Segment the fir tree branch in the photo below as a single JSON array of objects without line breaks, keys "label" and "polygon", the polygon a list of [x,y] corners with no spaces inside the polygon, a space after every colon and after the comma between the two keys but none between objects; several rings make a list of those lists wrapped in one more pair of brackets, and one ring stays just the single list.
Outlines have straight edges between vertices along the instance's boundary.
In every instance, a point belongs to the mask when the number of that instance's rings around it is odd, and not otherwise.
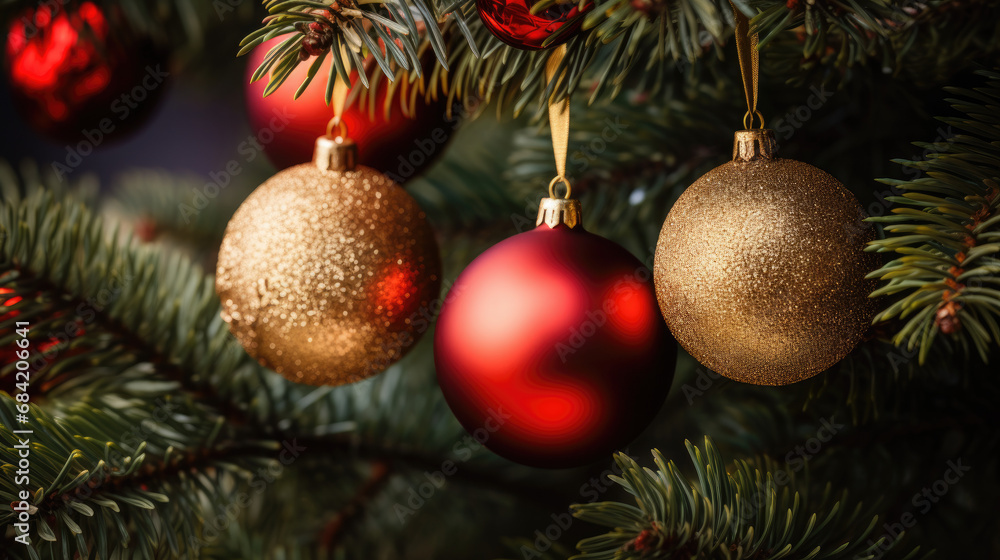
[{"label": "fir tree branch", "polygon": [[[21,500],[20,491],[29,490],[33,530],[32,547],[16,549],[49,557],[89,556],[92,552],[105,559],[111,550],[133,544],[150,556],[167,542],[175,554],[190,547],[196,534],[183,517],[201,508],[185,510],[177,500],[184,501],[179,490],[190,493],[197,472],[214,464],[213,479],[230,472],[239,475],[258,464],[253,459],[236,466],[242,456],[265,460],[276,444],[246,440],[234,445],[214,442],[222,427],[221,423],[189,421],[200,408],[194,404],[164,403],[161,410],[145,409],[146,416],[137,420],[137,409],[121,406],[128,401],[119,398],[118,409],[97,410],[89,400],[65,408],[57,419],[37,405],[30,406],[27,423],[15,421],[17,400],[0,393],[0,449],[7,474],[23,456],[17,447],[29,440],[29,482],[6,475],[0,485],[0,495],[6,504]],[[0,526],[13,525],[13,514],[0,514]],[[18,425],[34,432],[27,436],[13,433]],[[186,527],[175,534],[175,522]],[[183,473],[190,473],[193,479],[185,481]],[[217,492],[226,492],[220,480]],[[142,425],[145,420],[155,423],[152,427]]]},{"label": "fir tree branch", "polygon": [[181,249],[199,259],[210,261],[222,239],[228,220],[248,194],[247,189],[235,184],[221,190],[219,194],[201,208],[196,208],[192,201],[192,193],[204,192],[205,181],[192,176],[178,176],[161,171],[147,170],[132,170],[119,176],[103,208],[102,214],[126,225],[143,242],[157,242]]},{"label": "fir tree branch", "polygon": [[[21,319],[61,310],[74,311],[83,303],[99,297],[111,278],[124,278],[94,311],[84,336],[99,343],[87,359],[67,370],[78,374],[50,387],[39,404],[58,414],[74,427],[71,433],[95,442],[94,452],[110,448],[126,425],[142,425],[156,399],[181,391],[186,403],[169,424],[142,438],[141,449],[166,462],[174,449],[198,451],[212,447],[205,438],[224,446],[243,440],[276,442],[286,435],[303,438],[324,457],[387,460],[429,471],[440,467],[441,457],[448,457],[463,432],[447,411],[431,375],[419,375],[411,363],[406,376],[399,365],[368,383],[334,389],[299,386],[261,368],[238,347],[218,318],[219,306],[208,279],[178,255],[164,255],[154,247],[138,247],[105,232],[102,223],[70,197],[64,203],[42,190],[0,204],[0,255],[5,281],[19,293],[41,293],[41,297],[23,299],[12,307]],[[155,492],[172,497],[167,510],[148,508],[146,501],[123,517],[104,512],[84,536],[77,515],[88,517],[71,495],[65,515],[59,513],[47,527],[59,544],[71,543],[84,555],[107,542],[111,548],[125,546],[135,530],[143,558],[151,558],[168,546],[176,552],[187,544],[155,540],[161,523],[173,527],[188,545],[198,540],[197,527],[176,512],[200,503],[196,486],[207,482],[178,473],[177,493],[164,491],[172,485],[169,476]],[[501,485],[524,470],[480,452],[471,455],[458,478],[476,480],[481,486]],[[143,492],[141,473],[128,469],[129,480],[119,481],[121,492]],[[209,503],[224,503],[233,485],[221,479],[210,483],[221,493]],[[66,435],[37,436],[42,449],[67,439]],[[237,473],[246,471],[223,457],[215,462]],[[545,496],[545,477],[539,478],[534,495]],[[75,451],[66,447],[51,456],[73,458]],[[116,424],[109,424],[100,411],[115,411]],[[113,523],[126,528],[118,533],[105,531]],[[101,456],[89,456],[88,472]]]},{"label": "fir tree branch", "polygon": [[[925,67],[924,26],[928,20],[953,30],[935,35],[935,75],[954,71],[976,56],[996,55],[997,47],[990,39],[996,32],[1000,7],[985,1],[931,0],[914,7],[905,2],[811,2],[764,0],[736,2],[741,10],[752,17],[752,30],[760,34],[762,47],[775,43],[767,57],[785,61],[783,76],[801,79],[801,69],[820,66],[841,71],[872,61],[899,72],[905,69],[916,79],[925,79],[911,69]],[[590,102],[613,99],[627,83],[639,83],[639,90],[654,93],[666,87],[674,63],[689,64],[714,51],[732,32],[732,9],[726,0],[680,0],[665,2],[654,0],[602,0],[584,15],[583,33],[567,42],[568,79],[555,93],[558,98],[587,87]],[[542,70],[552,50],[524,51],[500,43],[479,21],[473,1],[433,2],[397,0],[364,10],[355,17],[373,19],[382,16],[409,24],[409,10],[437,14],[435,23],[422,32],[411,24],[406,32],[387,27],[377,18],[371,24],[371,41],[389,39],[406,47],[385,55],[365,42],[343,67],[326,77],[328,97],[336,75],[345,80],[350,67],[360,68],[361,54],[374,54],[382,73],[399,80],[409,71],[412,79],[423,75],[414,53],[432,48],[442,68],[434,70],[427,95],[440,78],[451,100],[497,101],[499,111],[512,106],[514,116],[533,106],[541,108],[549,93]],[[244,41],[243,53],[268,38],[289,34],[286,44],[259,68],[255,78],[270,73],[272,90],[286,79],[294,65],[306,62],[311,52],[301,50],[300,42],[317,34],[296,23],[307,19],[323,25],[324,17],[311,12],[331,2],[270,2],[273,17]],[[336,55],[351,33],[331,24],[326,34],[334,36],[328,53]],[[539,7],[549,6],[555,0],[544,0]],[[308,87],[312,74],[300,86]]]},{"label": "fir tree branch", "polygon": [[[879,517],[872,517],[861,504],[849,509],[846,504],[846,491],[836,500],[829,487],[818,502],[807,501],[796,489],[794,477],[789,482],[759,470],[746,461],[738,461],[729,469],[710,440],[706,438],[704,451],[690,444],[686,445],[697,474],[697,482],[689,482],[674,463],[653,450],[656,469],[643,468],[622,453],[615,456],[623,475],[610,478],[635,498],[635,505],[613,502],[573,505],[573,515],[583,520],[611,528],[610,533],[581,540],[577,546],[581,553],[577,558],[646,558],[679,555],[702,558],[874,558],[883,543],[895,549],[898,542],[884,543],[885,537],[866,545]],[[904,557],[915,558],[919,549],[915,549]]]},{"label": "fir tree branch", "polygon": [[872,296],[894,296],[894,300],[875,318],[876,322],[900,319],[903,325],[893,338],[894,344],[911,349],[919,348],[919,361],[925,361],[939,333],[947,335],[967,351],[972,347],[985,362],[991,348],[1000,345],[1000,186],[1000,112],[996,104],[1000,96],[1000,72],[980,71],[988,80],[987,86],[973,91],[950,89],[964,98],[951,100],[955,108],[965,114],[966,118],[947,118],[942,121],[963,132],[936,144],[916,144],[929,150],[927,159],[920,161],[897,160],[906,168],[922,172],[927,175],[910,181],[882,180],[901,194],[887,199],[904,207],[892,209],[892,216],[872,217],[867,220],[883,224],[888,237],[871,243],[868,250],[897,253],[897,257],[872,275],[886,282]]},{"label": "fir tree branch", "polygon": [[344,508],[325,524],[320,541],[326,549],[333,548],[345,527],[349,524],[358,516],[373,494],[379,490],[387,481],[390,473],[389,465],[383,461],[375,461],[371,467],[371,472],[368,478]]}]

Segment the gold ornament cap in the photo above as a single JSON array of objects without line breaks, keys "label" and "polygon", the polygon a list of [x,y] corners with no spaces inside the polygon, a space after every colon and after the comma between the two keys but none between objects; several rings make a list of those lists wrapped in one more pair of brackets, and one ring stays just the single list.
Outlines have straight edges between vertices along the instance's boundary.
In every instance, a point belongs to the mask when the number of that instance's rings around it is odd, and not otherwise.
[{"label": "gold ornament cap", "polygon": [[313,162],[321,171],[353,171],[357,166],[357,145],[352,139],[341,137],[334,137],[327,135],[316,139]]},{"label": "gold ornament cap", "polygon": [[536,227],[544,223],[551,228],[555,228],[558,224],[564,224],[571,229],[582,223],[582,207],[579,200],[566,198],[542,198],[540,202],[536,223]]},{"label": "gold ornament cap", "polygon": [[747,162],[763,160],[773,160],[777,158],[778,148],[773,129],[749,129],[735,132],[733,152],[733,161],[741,162]]}]

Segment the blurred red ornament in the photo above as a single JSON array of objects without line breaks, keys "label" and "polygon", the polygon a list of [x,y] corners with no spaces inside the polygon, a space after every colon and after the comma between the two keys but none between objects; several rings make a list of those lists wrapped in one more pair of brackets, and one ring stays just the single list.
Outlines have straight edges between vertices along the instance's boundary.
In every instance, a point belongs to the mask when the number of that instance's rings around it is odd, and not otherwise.
[{"label": "blurred red ornament", "polygon": [[478,257],[464,270],[449,293],[435,328],[435,359],[439,384],[451,409],[465,429],[499,455],[527,465],[555,468],[582,465],[609,455],[632,440],[654,418],[671,386],[677,349],[659,313],[650,271],[621,246],[576,226],[572,228],[563,223],[550,228],[547,223],[503,241]]},{"label": "blurred red ornament", "polygon": [[[403,96],[397,90],[387,119],[383,108],[390,82],[383,76],[376,86],[375,95],[367,100],[363,110],[358,99],[345,109],[342,119],[347,127],[348,136],[358,144],[358,163],[381,171],[398,183],[403,183],[417,175],[441,154],[457,123],[457,115],[447,119],[447,96],[438,95],[438,99],[425,102],[421,92],[418,97],[413,115],[404,113],[401,103],[408,102],[409,95]],[[269,160],[280,169],[311,161],[316,139],[325,134],[333,113],[325,98],[324,80],[329,76],[333,57],[327,56],[314,81],[297,100],[294,95],[306,76],[312,61],[308,60],[299,63],[286,82],[269,96],[263,97],[268,81],[266,76],[255,82],[250,82],[252,75],[264,60],[269,50],[286,38],[278,37],[262,44],[251,52],[246,75],[246,99],[251,127]],[[424,75],[428,76],[437,62],[429,55],[423,67]],[[363,88],[356,72],[352,72],[351,80],[355,87]]]},{"label": "blurred red ornament", "polygon": [[529,12],[537,0],[477,0],[477,9],[481,19],[489,31],[500,41],[520,49],[531,50],[541,50],[545,40],[559,32],[559,36],[546,47],[551,47],[564,43],[577,34],[581,29],[583,18],[579,17],[564,29],[560,30],[567,22],[593,8],[593,3],[589,1],[581,12],[576,2],[558,2],[536,14]]},{"label": "blurred red ornament", "polygon": [[[18,347],[13,340],[10,344],[0,346],[0,368],[3,368],[18,360],[17,353]],[[7,294],[13,293],[13,290],[8,288],[0,288],[0,306],[5,307],[12,307],[24,299],[19,296],[7,297]],[[0,315],[0,323],[4,323],[17,317],[21,312],[13,309]],[[14,395],[12,383],[0,383],[0,387],[9,393]],[[16,328],[14,324],[9,325],[9,331],[13,332]],[[13,375],[8,376],[13,379]]]},{"label": "blurred red ornament", "polygon": [[[20,296],[8,297],[5,295],[14,293],[14,290],[9,288],[0,288],[0,306],[7,307],[12,307],[24,299]],[[0,316],[0,323],[16,317],[21,313],[16,310],[10,310]]]},{"label": "blurred red ornament", "polygon": [[141,241],[145,243],[149,243],[155,240],[159,233],[159,227],[155,220],[150,215],[143,215],[135,222],[134,229],[135,236]]},{"label": "blurred red ornament", "polygon": [[[67,336],[77,337],[85,333],[83,320],[78,316],[60,326]],[[12,307],[24,300],[21,296],[5,297],[15,291],[9,288],[0,288],[0,307]],[[45,352],[65,341],[59,338],[64,334],[58,331],[51,334],[45,342],[37,343],[38,351]],[[0,315],[0,324],[20,316],[20,310],[11,310]],[[0,348],[0,355],[5,356],[9,354],[13,355],[17,347],[12,343],[8,348]],[[56,311],[51,314],[51,318],[59,318],[66,314],[62,311]],[[0,366],[4,365],[6,361],[0,362]],[[79,352],[73,352],[69,355],[74,355]],[[16,322],[11,329],[16,328]],[[37,342],[32,342],[33,347]]]},{"label": "blurred red ornament", "polygon": [[26,10],[9,26],[6,44],[6,69],[14,100],[20,113],[38,132],[56,141],[71,143],[83,140],[95,147],[108,139],[114,139],[142,124],[150,115],[164,89],[163,83],[168,74],[160,67],[160,60],[151,41],[130,36],[127,26],[89,1],[67,8],[64,3],[48,2]]}]

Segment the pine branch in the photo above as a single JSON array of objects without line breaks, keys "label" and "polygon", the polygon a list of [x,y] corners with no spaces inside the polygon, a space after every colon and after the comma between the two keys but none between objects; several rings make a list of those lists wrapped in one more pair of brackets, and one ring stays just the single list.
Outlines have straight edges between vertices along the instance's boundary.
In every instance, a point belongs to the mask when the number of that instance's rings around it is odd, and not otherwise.
[{"label": "pine branch", "polygon": [[[425,96],[437,95],[436,84],[440,81],[450,100],[497,101],[500,112],[511,106],[515,116],[534,106],[540,109],[550,93],[542,71],[552,51],[522,51],[497,41],[479,20],[473,1],[435,2],[397,0],[347,8],[325,1],[321,2],[265,2],[272,12],[265,26],[247,36],[241,54],[267,39],[287,35],[286,39],[258,69],[255,79],[270,73],[270,91],[279,86],[298,63],[310,63],[313,70],[299,88],[309,87],[321,58],[308,62],[318,36],[324,37],[322,58],[331,54],[337,64],[326,77],[328,100],[334,79],[348,80],[348,71],[362,68],[363,55],[373,55],[381,72],[397,80],[423,78],[416,53],[432,48],[441,66],[433,71]],[[753,16],[752,29],[760,34],[762,47],[775,43],[764,56],[789,62],[778,67],[788,79],[801,79],[802,71],[818,65],[845,73],[851,66],[872,61],[898,72],[906,70],[916,79],[925,79],[909,69],[925,67],[924,52],[935,52],[935,75],[955,71],[975,57],[995,54],[998,48],[991,39],[996,33],[1000,7],[982,0],[931,0],[913,7],[909,2],[811,2],[761,0],[736,3],[744,13]],[[629,1],[599,0],[583,17],[583,33],[567,42],[568,55],[563,64],[568,78],[554,93],[558,98],[588,88],[590,103],[615,98],[626,84],[639,84],[640,91],[654,94],[667,86],[673,64],[687,65],[715,51],[732,32],[732,7],[724,0]],[[435,23],[419,30],[409,13],[436,14]],[[925,26],[931,21],[948,29],[927,40]],[[355,24],[363,19],[371,32],[356,37]],[[403,47],[382,52],[387,39]],[[344,64],[337,55],[343,46],[350,55]],[[543,0],[538,9],[551,5],[555,0]],[[360,72],[364,86],[370,81]],[[304,41],[313,42],[303,51]],[[934,40],[933,50],[925,42]]]},{"label": "pine branch", "polygon": [[[331,436],[354,430],[359,443],[377,440],[382,448],[395,451],[418,450],[434,458],[445,456],[464,432],[454,420],[436,387],[427,343],[419,346],[404,360],[373,380],[344,387],[311,387],[295,384],[261,367],[247,355],[231,335],[219,315],[220,307],[211,280],[183,257],[109,235],[100,220],[74,201],[61,202],[43,190],[20,200],[2,201],[0,218],[0,278],[22,292],[40,291],[45,295],[37,300],[24,299],[4,311],[19,310],[21,319],[57,310],[76,311],[80,302],[101,302],[90,312],[85,331],[111,341],[100,349],[117,349],[130,360],[126,365],[151,364],[158,380],[173,381],[238,424],[255,427],[261,435]],[[127,378],[94,373],[103,377],[104,383],[75,383],[59,396],[70,401],[101,391],[129,394]],[[1,324],[4,340],[13,340],[13,317],[7,315]],[[429,420],[423,424],[407,420],[406,413]],[[492,460],[495,467],[508,467],[508,463]],[[100,366],[110,362],[98,361],[87,365]]]},{"label": "pine branch", "polygon": [[206,181],[192,176],[179,176],[160,171],[140,169],[130,171],[119,176],[104,206],[104,215],[122,223],[144,242],[157,242],[182,249],[206,260],[215,252],[222,239],[228,221],[248,192],[234,184],[221,189],[216,186],[217,194],[210,199],[205,195]]},{"label": "pine branch", "polygon": [[[102,452],[127,425],[141,426],[155,408],[155,399],[181,393],[185,402],[172,421],[139,439],[150,458],[167,462],[174,450],[199,452],[212,447],[204,441],[217,438],[221,447],[244,441],[274,442],[297,437],[319,451],[326,468],[338,461],[387,460],[407,468],[419,485],[424,472],[438,469],[445,458],[459,459],[463,465],[456,480],[475,480],[475,487],[533,489],[535,495],[546,496],[553,477],[541,474],[527,487],[509,484],[529,472],[486,453],[482,447],[456,451],[466,436],[449,412],[436,386],[429,359],[425,344],[375,379],[354,386],[314,388],[297,385],[263,369],[247,357],[222,324],[210,280],[184,258],[149,246],[142,247],[106,231],[100,220],[68,196],[63,202],[44,190],[30,189],[26,197],[2,201],[0,214],[0,277],[12,292],[2,318],[2,339],[11,342],[14,320],[31,319],[37,327],[52,313],[65,323],[86,302],[99,302],[83,320],[83,330],[54,358],[51,375],[33,378],[31,391],[46,413],[73,418],[71,436],[87,438]],[[156,557],[171,543],[155,540],[162,524],[172,525],[188,544],[199,534],[177,524],[197,522],[169,514],[175,507],[194,511],[202,499],[195,484],[219,489],[220,494],[207,502],[224,504],[234,490],[227,480],[204,480],[192,473],[188,480],[178,473],[180,487],[174,493],[169,479],[152,491],[172,497],[166,511],[126,512],[125,517],[96,517],[101,524],[78,534],[78,501],[71,496],[67,517],[57,516],[50,524],[59,544],[77,542],[60,557],[72,558],[72,551],[94,551],[106,537],[110,550],[123,546],[134,529],[142,558]],[[40,448],[56,445],[58,461],[66,462],[74,450],[58,448],[64,434],[38,435]],[[144,482],[137,471],[130,471],[130,478],[119,483],[132,491]],[[391,501],[372,514],[393,516]],[[217,431],[207,434],[180,429],[191,426]],[[120,523],[129,531],[103,531]],[[405,495],[410,486],[392,490]],[[219,464],[235,465],[227,456]]]},{"label": "pine branch", "polygon": [[[612,501],[572,506],[574,517],[612,529],[610,533],[581,540],[577,546],[581,553],[577,558],[641,558],[682,556],[704,558],[873,558],[883,544],[895,549],[898,542],[884,543],[884,536],[869,544],[878,520],[862,504],[848,508],[846,491],[836,498],[828,485],[819,501],[808,500],[797,491],[794,476],[790,481],[754,467],[750,462],[738,461],[729,469],[710,440],[706,438],[704,451],[686,442],[697,476],[697,482],[688,481],[672,461],[668,461],[656,450],[652,450],[657,470],[643,468],[624,454],[615,456],[623,475],[610,478],[634,497],[636,506]],[[913,549],[905,558],[916,558],[919,549]]]},{"label": "pine branch", "polygon": [[989,79],[987,86],[974,91],[949,89],[965,98],[951,100],[955,108],[965,114],[966,118],[945,118],[941,120],[962,133],[935,144],[916,144],[929,150],[927,159],[920,161],[897,160],[906,168],[927,175],[908,181],[882,179],[901,194],[887,199],[904,207],[892,209],[892,215],[868,218],[870,222],[885,224],[886,238],[872,242],[868,250],[895,253],[899,256],[871,275],[886,283],[871,296],[895,296],[895,300],[875,318],[876,323],[899,318],[903,323],[892,342],[911,350],[918,347],[920,363],[925,361],[939,333],[946,335],[967,351],[971,345],[983,360],[987,359],[991,348],[1000,344],[1000,183],[1000,110],[996,104],[1000,96],[1000,73],[981,71]]},{"label": "pine branch", "polygon": [[0,200],[12,202],[21,201],[25,196],[42,188],[54,194],[61,199],[72,199],[88,206],[96,205],[99,191],[99,187],[96,177],[92,175],[83,175],[72,182],[68,182],[53,170],[40,168],[35,162],[26,160],[21,163],[16,170],[8,161],[0,158]]},{"label": "pine branch", "polygon": [[455,277],[485,246],[486,240],[469,241],[471,231],[482,234],[483,226],[494,224],[520,211],[522,204],[511,196],[504,173],[508,163],[496,154],[509,152],[515,127],[513,123],[500,124],[484,119],[464,120],[455,133],[442,158],[425,174],[406,183],[406,189],[418,202],[434,228],[443,233],[461,229],[463,236],[443,236],[450,246],[442,255],[445,260],[446,276]]},{"label": "pine branch", "polygon": [[[116,408],[98,410],[90,399],[61,409],[58,420],[37,405],[31,405],[26,424],[15,419],[17,402],[7,394],[0,394],[0,452],[3,456],[5,475],[0,485],[0,495],[5,503],[21,502],[20,492],[29,488],[33,546],[29,548],[15,547],[48,557],[71,557],[75,552],[86,558],[92,552],[105,559],[117,547],[137,546],[150,557],[167,543],[174,554],[191,548],[198,527],[184,517],[205,508],[185,507],[184,495],[194,496],[214,487],[219,496],[226,492],[223,479],[231,474],[241,476],[266,463],[278,443],[217,439],[223,428],[221,419],[193,402],[181,402],[168,396],[155,407],[151,401],[135,408],[135,403],[119,397]],[[23,452],[18,449],[29,440],[29,482],[13,477],[13,470]],[[207,472],[216,484],[199,489],[198,472]],[[15,513],[0,514],[0,526],[13,525]],[[14,429],[32,429],[32,435],[13,434]]]}]

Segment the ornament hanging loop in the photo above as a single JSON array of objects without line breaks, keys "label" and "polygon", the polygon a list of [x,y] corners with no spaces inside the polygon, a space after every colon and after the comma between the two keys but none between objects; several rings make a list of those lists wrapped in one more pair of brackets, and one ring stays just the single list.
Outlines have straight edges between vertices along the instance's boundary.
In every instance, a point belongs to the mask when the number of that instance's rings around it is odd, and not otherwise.
[{"label": "ornament hanging loop", "polygon": [[[338,116],[334,116],[329,122],[326,128],[326,135],[329,136],[344,139],[348,138],[348,129],[346,123]],[[337,132],[335,137],[333,133],[335,128]]]},{"label": "ornament hanging loop", "polygon": [[[548,187],[549,197],[554,199],[558,198],[569,199],[572,197],[572,190],[570,182],[564,177],[558,176],[553,178]],[[566,188],[565,196],[560,197],[556,195],[556,186],[561,182]]]},{"label": "ornament hanging loop", "polygon": [[761,120],[760,128],[764,127],[764,119],[757,109],[757,100],[759,76],[759,66],[758,37],[756,33],[750,34],[749,19],[736,6],[734,2],[729,0],[733,10],[735,26],[735,38],[742,80],[748,109],[743,120],[744,127],[747,131],[752,128],[755,116]]},{"label": "ornament hanging loop", "polygon": [[[334,128],[338,129],[338,137],[344,139],[348,139],[348,130],[346,124],[342,119],[347,98],[350,91],[350,84],[338,76],[334,84],[330,100],[333,115],[326,128],[326,135],[331,137]],[[346,62],[346,54],[341,48],[341,56]]]},{"label": "ornament hanging loop", "polygon": [[562,44],[555,48],[546,63],[546,78],[552,89],[548,102],[549,117],[557,175],[549,184],[549,198],[555,198],[555,185],[561,181],[566,187],[565,199],[569,199],[571,195],[571,188],[570,183],[566,177],[566,165],[568,150],[569,123],[570,119],[569,97],[557,98],[560,84],[565,77],[565,70],[559,71],[567,52],[566,46]]},{"label": "ornament hanging loop", "polygon": [[765,125],[764,119],[762,115],[759,111],[755,110],[753,112],[747,111],[743,119],[744,130],[750,130],[753,128],[754,118],[755,116],[760,122],[760,126],[759,124],[758,129],[763,129]]},{"label": "ornament hanging loop", "polygon": [[[317,139],[314,152],[313,162],[322,171],[354,171],[357,166],[357,145],[348,137],[348,127],[341,117],[343,113],[350,87],[348,83],[338,77],[332,91],[331,102],[333,115],[326,128],[326,135]],[[337,135],[332,134],[336,128]]]}]

